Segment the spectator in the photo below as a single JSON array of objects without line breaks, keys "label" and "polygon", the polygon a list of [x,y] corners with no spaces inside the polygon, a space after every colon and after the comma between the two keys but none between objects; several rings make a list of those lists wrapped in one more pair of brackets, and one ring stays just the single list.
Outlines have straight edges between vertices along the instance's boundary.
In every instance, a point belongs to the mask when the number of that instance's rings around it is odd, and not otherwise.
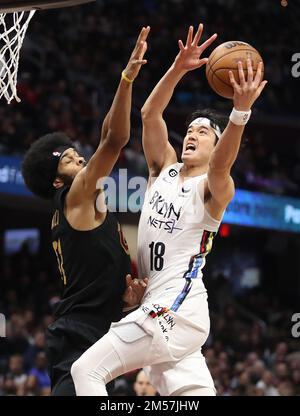
[{"label": "spectator", "polygon": [[21,355],[12,355],[9,360],[9,366],[8,373],[4,376],[3,387],[4,395],[10,395],[25,396],[25,387],[27,379],[27,375],[25,373],[23,366],[23,359]]},{"label": "spectator", "polygon": [[45,334],[44,332],[39,330],[39,331],[35,333],[34,337],[24,354],[24,359],[25,367],[28,369],[32,368],[36,359],[37,355],[45,350]]},{"label": "spectator", "polygon": [[277,396],[280,394],[275,386],[275,379],[271,371],[264,371],[262,375],[262,378],[257,382],[256,387],[262,390],[263,391],[265,396]]},{"label": "spectator", "polygon": [[140,370],[136,376],[136,380],[133,387],[135,392],[136,396],[156,396],[157,394],[155,389],[150,383],[144,371]]},{"label": "spectator", "polygon": [[50,396],[51,392],[51,385],[49,376],[47,370],[47,362],[45,352],[40,352],[36,354],[35,365],[29,372],[27,381],[26,385],[27,393],[32,395],[45,396]]}]

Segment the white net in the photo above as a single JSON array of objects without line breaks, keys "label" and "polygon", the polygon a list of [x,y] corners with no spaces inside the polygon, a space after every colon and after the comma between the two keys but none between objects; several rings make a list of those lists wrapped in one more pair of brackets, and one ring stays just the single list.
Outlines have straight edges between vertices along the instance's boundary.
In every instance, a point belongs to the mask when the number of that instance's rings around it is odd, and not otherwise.
[{"label": "white net", "polygon": [[20,51],[29,23],[35,12],[35,10],[33,10],[29,12],[0,13],[0,100],[3,95],[6,99],[8,104],[15,98],[17,102],[21,102],[17,94],[17,79]]}]

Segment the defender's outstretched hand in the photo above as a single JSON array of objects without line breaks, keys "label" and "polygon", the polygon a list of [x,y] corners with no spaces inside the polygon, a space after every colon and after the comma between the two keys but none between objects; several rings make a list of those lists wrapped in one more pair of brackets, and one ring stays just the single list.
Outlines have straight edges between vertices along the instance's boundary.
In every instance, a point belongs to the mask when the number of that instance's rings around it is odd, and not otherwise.
[{"label": "defender's outstretched hand", "polygon": [[203,29],[203,24],[199,24],[197,32],[193,39],[193,26],[190,25],[187,38],[185,46],[181,40],[178,41],[180,51],[175,60],[175,67],[180,70],[187,72],[199,68],[208,62],[208,58],[201,58],[202,53],[204,52],[207,47],[211,45],[213,41],[217,38],[217,34],[212,35],[209,39],[199,46],[198,45],[202,35]]},{"label": "defender's outstretched hand", "polygon": [[127,305],[128,306],[138,305],[141,301],[145,292],[148,282],[148,278],[140,279],[134,279],[130,276],[132,275],[127,275],[126,278],[126,288],[125,292],[123,296],[123,300]]},{"label": "defender's outstretched hand", "polygon": [[147,59],[143,59],[147,49],[147,43],[146,41],[151,28],[149,26],[142,29],[137,40],[135,47],[132,53],[128,63],[124,71],[124,75],[131,81],[134,81],[138,74],[140,70],[141,66],[147,63]]},{"label": "defender's outstretched hand", "polygon": [[247,61],[247,80],[244,72],[242,62],[238,62],[239,83],[236,81],[232,71],[229,71],[229,76],[231,84],[234,90],[233,103],[234,101],[234,108],[239,111],[249,111],[254,103],[260,95],[266,85],[268,81],[264,80],[262,82],[262,69],[263,65],[262,62],[259,63],[255,77],[254,78],[252,63],[250,57]]}]

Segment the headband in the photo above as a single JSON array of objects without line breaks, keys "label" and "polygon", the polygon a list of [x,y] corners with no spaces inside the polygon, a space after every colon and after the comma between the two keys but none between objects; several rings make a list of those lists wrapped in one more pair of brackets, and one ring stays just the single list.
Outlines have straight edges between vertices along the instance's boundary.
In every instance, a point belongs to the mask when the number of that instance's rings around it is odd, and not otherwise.
[{"label": "headband", "polygon": [[54,179],[57,174],[57,171],[59,163],[62,157],[64,152],[68,149],[72,148],[72,146],[68,145],[64,145],[57,147],[53,152],[52,150],[51,159],[51,169],[53,173],[53,175]]},{"label": "headband", "polygon": [[199,125],[203,125],[212,128],[218,138],[219,139],[221,135],[221,131],[219,126],[211,121],[210,119],[204,117],[201,117],[197,118],[190,123],[189,128],[190,126]]}]

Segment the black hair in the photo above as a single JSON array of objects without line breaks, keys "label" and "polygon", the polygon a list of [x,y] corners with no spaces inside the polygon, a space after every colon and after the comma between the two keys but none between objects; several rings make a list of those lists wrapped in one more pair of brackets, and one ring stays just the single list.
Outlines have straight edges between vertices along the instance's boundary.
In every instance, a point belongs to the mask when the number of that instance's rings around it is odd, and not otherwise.
[{"label": "black hair", "polygon": [[58,163],[53,155],[54,152],[61,147],[69,148],[70,147],[75,148],[68,136],[61,132],[54,132],[41,137],[35,142],[34,142],[26,153],[23,160],[22,167],[22,174],[26,185],[33,194],[45,199],[51,199],[55,193],[55,189],[53,185],[53,182],[57,176],[57,167]]},{"label": "black hair", "polygon": [[[211,109],[198,109],[195,111],[187,117],[186,123],[186,127],[188,128],[192,121],[200,117],[207,118],[211,121],[212,125],[212,127],[218,126],[222,133],[225,128],[227,124],[228,118],[216,111]],[[215,145],[218,141],[218,138],[216,134],[216,138]]]}]

